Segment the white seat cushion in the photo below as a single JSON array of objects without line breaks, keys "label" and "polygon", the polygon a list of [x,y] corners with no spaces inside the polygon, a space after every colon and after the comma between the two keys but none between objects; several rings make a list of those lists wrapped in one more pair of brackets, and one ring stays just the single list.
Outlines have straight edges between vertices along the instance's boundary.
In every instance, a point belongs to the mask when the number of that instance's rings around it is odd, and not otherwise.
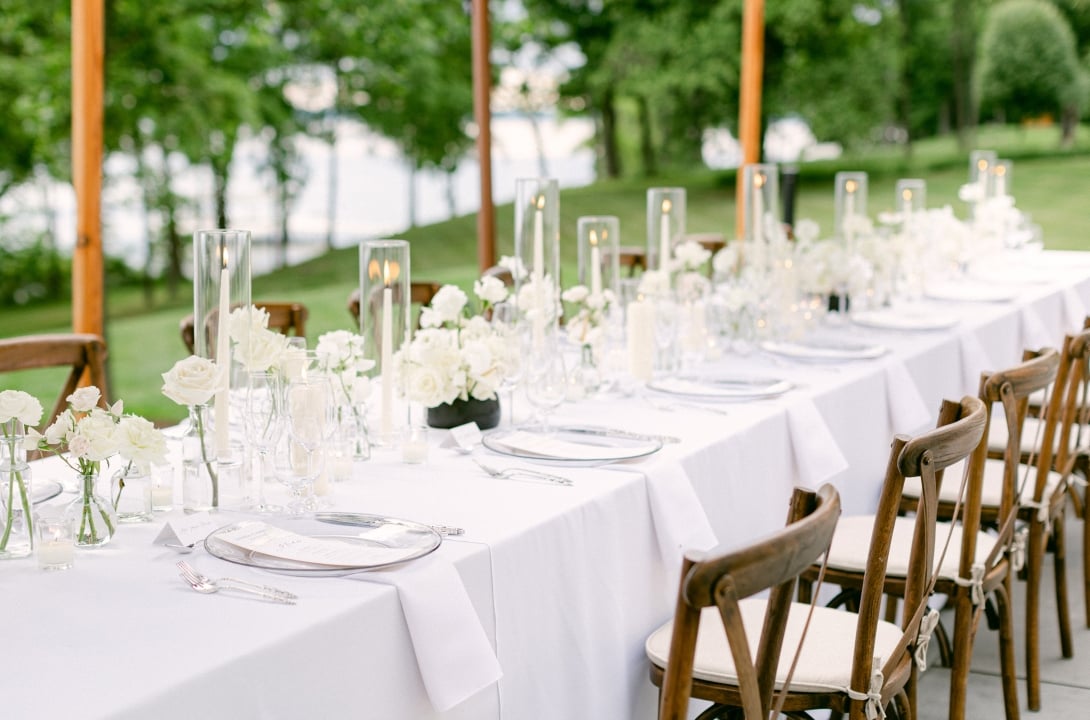
[{"label": "white seat cushion", "polygon": [[[815,606],[813,616],[790,687],[793,692],[825,692],[845,689],[849,684],[858,617],[855,613]],[[701,612],[693,673],[694,678],[729,685],[738,685],[738,677],[718,609],[710,606]],[[794,656],[810,606],[806,604],[793,603],[783,641],[776,682],[777,689],[781,688]],[[740,606],[751,654],[755,659],[767,604],[764,599],[748,598],[741,601]],[[645,646],[649,659],[661,668],[667,665],[672,629],[672,621],[657,629],[647,640]],[[903,636],[899,626],[879,620],[874,654],[885,662]],[[863,692],[867,688],[854,688]]]},{"label": "white seat cushion", "polygon": [[[870,548],[874,522],[874,515],[840,517],[829,552],[828,566],[834,569],[864,572]],[[887,575],[893,577],[903,577],[907,575],[915,518],[909,517],[898,517],[895,521],[887,565]],[[949,547],[939,569],[939,576],[944,579],[953,579],[958,577],[960,550],[963,534],[963,527],[959,524],[954,526]],[[984,562],[995,543],[994,537],[979,531],[976,549],[977,562]],[[940,552],[950,531],[950,523],[941,522],[936,525],[936,541],[935,560],[937,564]]]},{"label": "white seat cushion", "polygon": [[[982,506],[987,507],[998,508],[1001,500],[1004,466],[1004,460],[990,459],[986,461],[982,486]],[[964,470],[964,464],[960,462],[947,468],[940,491],[940,501],[956,502]],[[1031,467],[1029,477],[1022,486],[1021,500],[1022,504],[1033,501],[1037,470]],[[1060,474],[1051,470],[1047,476],[1045,491],[1042,497],[1046,499],[1050,498],[1064,480]],[[903,489],[903,495],[910,497],[919,497],[921,490],[919,478],[908,478]],[[1022,483],[1026,466],[1019,466],[1018,482]]]},{"label": "white seat cushion", "polygon": [[[1036,451],[1044,431],[1043,422],[1035,417],[1027,417],[1024,422],[1020,442],[1022,452],[1027,454]],[[1006,423],[1002,417],[995,417],[989,427],[988,446],[990,451],[1001,452],[1005,451],[1008,440],[1008,431]],[[1069,451],[1074,451],[1077,444],[1077,426],[1072,426],[1069,438]],[[1053,453],[1058,452],[1060,445],[1059,424],[1057,424]]]}]

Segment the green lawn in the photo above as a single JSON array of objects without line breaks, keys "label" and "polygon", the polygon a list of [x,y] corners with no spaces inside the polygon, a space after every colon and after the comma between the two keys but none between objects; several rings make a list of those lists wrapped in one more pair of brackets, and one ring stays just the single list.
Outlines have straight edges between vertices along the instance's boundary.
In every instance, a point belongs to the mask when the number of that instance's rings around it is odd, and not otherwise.
[{"label": "green lawn", "polygon": [[[1072,152],[1056,153],[1058,129],[983,128],[977,145],[996,149],[1002,157],[1016,158],[1011,186],[1019,207],[1043,228],[1047,248],[1090,250],[1087,234],[1086,197],[1090,187],[1090,128],[1080,129],[1080,145]],[[183,288],[175,302],[165,300],[161,288],[150,305],[137,288],[107,289],[108,328],[112,396],[123,398],[128,409],[160,421],[180,420],[184,411],[159,395],[160,375],[185,354],[177,323],[191,308],[190,290]],[[645,245],[645,199],[648,186],[677,185],[687,188],[687,231],[734,233],[734,173],[703,171],[690,174],[644,180],[607,181],[561,192],[562,252],[565,278],[574,278],[576,219],[584,215],[617,215],[620,219],[622,244]],[[918,143],[908,163],[900,149],[877,149],[859,157],[802,166],[796,218],[812,218],[828,230],[832,220],[833,173],[838,170],[864,169],[870,173],[870,215],[891,208],[895,182],[900,177],[925,177],[930,207],[951,204],[960,216],[966,213],[956,191],[966,178],[968,161],[949,137]],[[308,334],[312,344],[322,332],[353,327],[346,305],[348,295],[358,284],[358,252],[353,248],[334,251],[304,264],[254,279],[254,299],[302,301],[310,310]],[[425,227],[414,228],[402,235],[412,243],[412,278],[468,285],[477,274],[475,216],[467,216]],[[70,329],[69,303],[0,310],[0,337]],[[0,387],[19,387],[34,393],[49,407],[61,382],[60,372],[36,371],[5,376]],[[497,208],[497,253],[510,254],[513,243],[513,210],[509,205]]]}]

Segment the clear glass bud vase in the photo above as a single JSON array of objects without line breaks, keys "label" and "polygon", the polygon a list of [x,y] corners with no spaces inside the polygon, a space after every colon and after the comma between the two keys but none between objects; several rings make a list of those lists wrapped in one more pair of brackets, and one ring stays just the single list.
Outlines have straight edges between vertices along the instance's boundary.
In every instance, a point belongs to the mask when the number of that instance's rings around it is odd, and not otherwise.
[{"label": "clear glass bud vase", "polygon": [[108,543],[116,532],[117,524],[117,516],[111,503],[96,493],[95,488],[99,470],[96,467],[93,471],[79,474],[79,496],[68,505],[65,514],[75,529],[75,544],[80,547],[99,547]]},{"label": "clear glass bud vase", "polygon": [[15,419],[0,425],[0,519],[0,559],[27,557],[33,550],[33,516],[31,510],[32,484],[32,473],[26,459],[25,428],[21,422]]},{"label": "clear glass bud vase", "polygon": [[219,493],[216,442],[211,421],[211,411],[208,405],[198,405],[189,407],[190,417],[188,430],[182,441],[183,465],[183,509],[188,513],[193,513],[213,510],[219,508]]}]

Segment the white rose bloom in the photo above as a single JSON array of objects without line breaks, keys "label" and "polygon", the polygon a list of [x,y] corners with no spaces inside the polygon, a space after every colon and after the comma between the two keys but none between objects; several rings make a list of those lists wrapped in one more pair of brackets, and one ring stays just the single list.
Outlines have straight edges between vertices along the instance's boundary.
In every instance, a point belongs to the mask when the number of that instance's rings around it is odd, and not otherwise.
[{"label": "white rose bloom", "polygon": [[794,233],[795,237],[798,241],[806,243],[816,241],[820,233],[820,226],[814,221],[808,218],[804,218],[797,221],[794,226]]},{"label": "white rose bloom", "polygon": [[167,450],[165,440],[161,432],[149,421],[141,417],[131,415],[122,418],[117,424],[116,434],[118,453],[124,458],[133,462],[135,466],[146,473],[152,464],[160,465],[165,463]]},{"label": "white rose bloom", "polygon": [[436,294],[432,301],[430,306],[442,321],[455,321],[460,318],[468,299],[464,291],[453,285],[444,285]]},{"label": "white rose bloom", "polygon": [[248,307],[240,307],[230,312],[228,323],[228,333],[231,339],[237,343],[244,342],[246,337],[251,333],[267,329],[270,314],[264,309],[252,305]]},{"label": "white rose bloom", "polygon": [[489,400],[495,398],[500,379],[498,371],[480,379],[474,384],[470,394],[471,397],[478,400]]},{"label": "white rose bloom", "polygon": [[487,343],[480,340],[465,342],[461,355],[470,378],[477,380],[491,370],[494,365],[494,359],[490,348]]},{"label": "white rose bloom", "polygon": [[670,287],[669,275],[661,271],[648,271],[643,273],[640,279],[638,291],[646,295],[658,295],[666,293]]},{"label": "white rose bloom", "polygon": [[515,280],[523,280],[528,274],[526,267],[522,262],[521,258],[512,256],[501,256],[497,264],[511,273]]},{"label": "white rose bloom", "polygon": [[606,299],[603,293],[595,293],[593,294],[589,294],[586,299],[586,304],[589,309],[595,311],[599,311],[605,308],[606,304]]},{"label": "white rose bloom", "polygon": [[478,298],[485,302],[493,304],[502,302],[507,298],[508,292],[507,288],[503,282],[499,278],[492,276],[485,276],[474,282],[474,292]]},{"label": "white rose bloom", "polygon": [[419,322],[421,328],[438,328],[442,326],[444,322],[438,311],[431,307],[424,306],[421,311]]},{"label": "white rose bloom", "polygon": [[40,422],[43,412],[41,404],[36,398],[23,391],[11,390],[0,391],[0,424],[6,423],[13,419],[17,420],[29,428],[35,426]]},{"label": "white rose bloom", "polygon": [[43,435],[34,428],[29,426],[24,437],[24,447],[27,452],[36,451],[39,447],[39,442],[43,439]]},{"label": "white rose bloom", "polygon": [[206,404],[224,383],[225,377],[214,361],[196,356],[191,356],[176,363],[171,370],[161,375],[164,381],[162,391],[164,395],[178,404],[190,406]]},{"label": "white rose bloom", "polygon": [[446,393],[444,377],[436,368],[427,366],[415,366],[406,371],[408,376],[407,394],[410,400],[421,403],[428,407],[435,407],[446,402]]},{"label": "white rose bloom", "polygon": [[689,240],[676,246],[674,253],[675,257],[680,263],[683,269],[693,270],[697,269],[706,262],[711,257],[711,253],[697,242]]},{"label": "white rose bloom", "polygon": [[101,392],[96,386],[88,386],[77,390],[65,399],[69,402],[75,412],[88,412],[97,405],[101,397]]},{"label": "white rose bloom", "polygon": [[[82,459],[99,462],[107,459],[118,451],[117,423],[106,412],[99,410],[93,410],[90,415],[83,418],[77,423],[74,435],[69,441],[69,447],[72,452]],[[78,452],[73,448],[80,448]]]},{"label": "white rose bloom", "polygon": [[70,410],[64,410],[46,430],[43,437],[47,443],[52,446],[56,446],[62,444],[67,441],[74,429],[74,418]]},{"label": "white rose bloom", "polygon": [[737,252],[734,247],[728,245],[719,250],[713,257],[712,261],[713,269],[716,274],[723,275],[732,273],[736,269],[738,259]]},{"label": "white rose bloom", "polygon": [[251,331],[248,341],[239,345],[237,349],[237,358],[248,372],[263,372],[279,366],[283,355],[289,346],[288,337],[280,333],[262,328]]},{"label": "white rose bloom", "polygon": [[467,321],[462,329],[461,333],[463,341],[484,338],[493,334],[493,329],[489,322],[482,316],[478,315],[471,318]]},{"label": "white rose bloom", "polygon": [[584,302],[590,294],[589,290],[586,286],[580,285],[576,285],[564,291],[561,296],[563,301],[575,304]]}]

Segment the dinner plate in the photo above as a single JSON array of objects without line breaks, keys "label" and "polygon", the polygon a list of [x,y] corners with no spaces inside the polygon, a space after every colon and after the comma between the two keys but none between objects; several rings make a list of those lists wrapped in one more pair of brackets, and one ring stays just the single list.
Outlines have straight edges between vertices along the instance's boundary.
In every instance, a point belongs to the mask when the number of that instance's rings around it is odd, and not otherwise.
[{"label": "dinner plate", "polygon": [[[429,526],[411,521],[370,514],[337,512],[299,518],[280,518],[268,523],[261,520],[247,520],[230,524],[215,530],[206,537],[203,545],[211,555],[230,562],[284,574],[313,577],[341,576],[393,566],[425,556],[436,550],[442,542],[442,536]],[[305,548],[312,541],[326,559],[303,560],[305,553],[297,550],[301,543]],[[270,534],[274,542],[265,542]]]},{"label": "dinner plate", "polygon": [[1016,296],[1016,292],[1007,286],[972,282],[950,282],[937,285],[930,285],[926,287],[924,293],[926,297],[936,300],[958,302],[998,303],[1012,301]]},{"label": "dinner plate", "polygon": [[947,312],[941,312],[935,309],[913,308],[903,309],[885,309],[855,312],[851,316],[852,322],[861,326],[879,329],[914,331],[924,331],[948,329],[954,326],[959,322],[959,318]]},{"label": "dinner plate", "polygon": [[815,362],[831,362],[874,359],[883,355],[889,350],[882,345],[835,339],[813,339],[803,342],[775,341],[766,341],[761,343],[762,351],[800,361]]},{"label": "dinner plate", "polygon": [[735,376],[681,376],[679,377],[662,377],[654,380],[648,384],[648,388],[657,392],[698,400],[713,401],[744,401],[776,397],[790,390],[793,386],[791,382],[779,378]]},{"label": "dinner plate", "polygon": [[600,427],[563,426],[549,428],[546,432],[536,429],[519,429],[486,433],[482,438],[483,446],[496,453],[539,463],[572,466],[592,466],[640,458],[656,453],[662,448],[663,440],[658,437]]},{"label": "dinner plate", "polygon": [[36,504],[45,502],[60,495],[63,489],[61,483],[53,480],[34,480],[31,492],[31,504]]}]

